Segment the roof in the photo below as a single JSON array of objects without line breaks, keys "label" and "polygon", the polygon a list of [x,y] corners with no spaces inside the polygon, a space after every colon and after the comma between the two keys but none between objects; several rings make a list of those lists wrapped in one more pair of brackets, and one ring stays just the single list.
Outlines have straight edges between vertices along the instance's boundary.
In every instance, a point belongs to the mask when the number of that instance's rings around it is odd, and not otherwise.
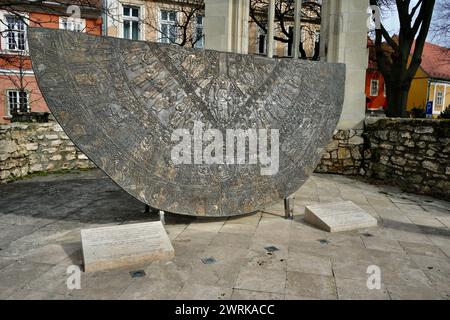
[{"label": "roof", "polygon": [[101,8],[102,0],[62,0],[46,1],[24,0],[9,0],[7,4],[2,7],[12,12],[23,12],[46,13],[64,16],[71,16],[67,11],[68,5],[77,5],[81,8],[81,18],[96,19],[100,18],[102,13]]},{"label": "roof", "polygon": [[[427,42],[424,45],[424,51],[423,49],[421,68],[429,77],[439,79],[446,80],[450,80],[450,49]],[[374,43],[372,39],[368,38],[369,58],[369,63],[368,70],[377,70],[378,68],[376,58],[375,47]],[[392,48],[384,42],[382,44],[384,50],[387,54],[392,51]],[[398,40],[397,35],[392,38],[397,42]],[[413,52],[415,47],[415,42],[412,47],[411,52]]]},{"label": "roof", "polygon": [[427,73],[430,77],[435,78],[446,80],[450,80],[450,49],[442,47],[426,42],[424,46],[424,51],[423,51],[421,67],[425,73]]}]

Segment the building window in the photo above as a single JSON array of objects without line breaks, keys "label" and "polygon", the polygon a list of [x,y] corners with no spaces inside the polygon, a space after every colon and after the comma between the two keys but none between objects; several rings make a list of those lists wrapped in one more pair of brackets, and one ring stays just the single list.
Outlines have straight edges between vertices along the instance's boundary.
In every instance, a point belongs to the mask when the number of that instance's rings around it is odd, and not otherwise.
[{"label": "building window", "polygon": [[83,19],[70,18],[64,17],[60,17],[60,29],[78,32],[84,32],[85,30],[85,20]]},{"label": "building window", "polygon": [[177,12],[173,11],[161,10],[160,23],[160,29],[161,35],[160,42],[165,43],[175,43],[177,39]]},{"label": "building window", "polygon": [[371,80],[370,93],[371,96],[378,96],[379,92],[379,80]]},{"label": "building window", "polygon": [[5,16],[7,30],[6,31],[6,49],[13,51],[21,51],[26,50],[26,33],[25,24],[22,17],[17,16]]},{"label": "building window", "polygon": [[258,27],[257,41],[258,53],[261,54],[266,54],[267,50],[266,52],[267,38],[266,33],[263,29]]},{"label": "building window", "polygon": [[128,39],[136,40],[140,40],[140,10],[138,7],[128,6],[123,6],[123,38]]},{"label": "building window", "polygon": [[195,48],[204,48],[204,17],[202,16],[196,16],[195,33]]},{"label": "building window", "polygon": [[8,106],[8,115],[11,116],[15,114],[27,113],[30,112],[29,99],[28,94],[26,91],[18,90],[7,90]]},{"label": "building window", "polygon": [[444,96],[442,91],[438,91],[436,95],[436,105],[438,106],[442,106],[443,104],[443,100]]}]

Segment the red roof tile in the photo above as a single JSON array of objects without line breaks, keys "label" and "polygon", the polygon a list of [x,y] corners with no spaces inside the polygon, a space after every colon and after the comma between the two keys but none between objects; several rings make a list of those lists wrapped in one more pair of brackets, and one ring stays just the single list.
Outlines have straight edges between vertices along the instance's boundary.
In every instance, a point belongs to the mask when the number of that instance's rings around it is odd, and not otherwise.
[{"label": "red roof tile", "polygon": [[421,68],[432,78],[437,78],[446,80],[450,80],[450,49],[442,47],[429,43],[425,43],[422,58]]}]

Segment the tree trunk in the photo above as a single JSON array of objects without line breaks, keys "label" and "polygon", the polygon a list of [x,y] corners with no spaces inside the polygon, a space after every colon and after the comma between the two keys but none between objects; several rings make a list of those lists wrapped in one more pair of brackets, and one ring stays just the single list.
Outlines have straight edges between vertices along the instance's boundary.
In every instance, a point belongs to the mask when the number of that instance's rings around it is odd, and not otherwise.
[{"label": "tree trunk", "polygon": [[300,51],[300,56],[302,59],[306,59],[307,57],[306,52],[303,47],[303,43],[301,41],[299,49]]},{"label": "tree trunk", "polygon": [[391,117],[396,117],[407,118],[407,106],[408,96],[410,85],[403,85],[394,77],[391,84],[387,86],[387,105],[386,116]]},{"label": "tree trunk", "polygon": [[[412,81],[420,65],[424,46],[431,22],[435,0],[418,1],[410,8],[411,1],[401,1],[397,0],[396,3],[400,25],[400,29],[397,38],[391,37],[382,24],[375,31],[375,48],[378,66],[386,81],[388,107],[385,114],[390,117],[407,117],[407,100]],[[387,1],[375,0],[370,0],[370,4],[376,6],[387,3]],[[387,46],[385,50],[383,38]],[[413,43],[415,49],[412,51]]]}]

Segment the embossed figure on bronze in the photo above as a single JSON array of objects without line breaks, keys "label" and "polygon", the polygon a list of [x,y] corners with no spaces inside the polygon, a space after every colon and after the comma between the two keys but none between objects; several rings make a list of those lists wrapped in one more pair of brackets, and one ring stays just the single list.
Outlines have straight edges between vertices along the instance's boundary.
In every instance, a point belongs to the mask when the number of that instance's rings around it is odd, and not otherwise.
[{"label": "embossed figure on bronze", "polygon": [[[93,162],[126,191],[149,206],[170,212],[196,216],[231,216],[254,212],[286,198],[297,190],[314,170],[323,150],[332,137],[341,113],[344,96],[345,66],[341,64],[332,64],[291,59],[271,59],[259,56],[225,53],[209,50],[189,49],[171,45],[88,35],[66,31],[30,27],[28,34],[30,50],[33,66],[41,91],[52,113],[70,138]],[[195,122],[201,122],[206,129],[218,129],[225,135],[226,129],[279,129],[279,170],[273,175],[260,175],[260,165],[200,164],[174,164],[171,158],[171,151],[174,145],[171,137],[174,130],[185,128],[191,130]]]}]

